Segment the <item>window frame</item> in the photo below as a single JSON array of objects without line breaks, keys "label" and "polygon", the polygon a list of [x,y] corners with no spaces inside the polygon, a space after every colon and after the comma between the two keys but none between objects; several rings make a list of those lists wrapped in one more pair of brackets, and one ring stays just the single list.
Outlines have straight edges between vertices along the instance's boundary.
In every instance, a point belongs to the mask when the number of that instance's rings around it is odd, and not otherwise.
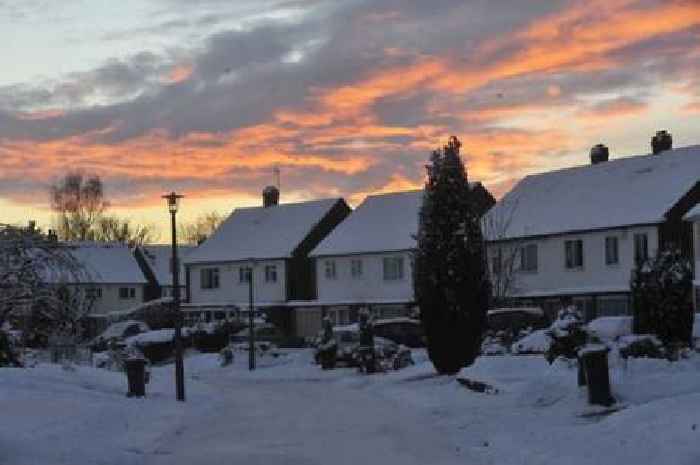
[{"label": "window frame", "polygon": [[239,269],[239,276],[238,280],[240,285],[246,285],[250,284],[250,282],[252,275],[252,267],[248,266],[240,266]]},{"label": "window frame", "polygon": [[350,262],[351,274],[352,279],[361,279],[364,273],[363,266],[363,260],[360,258],[352,258]]},{"label": "window frame", "polygon": [[[638,266],[648,261],[650,257],[649,258],[649,254],[648,233],[644,232],[645,233],[634,233],[633,237],[634,257],[634,263]],[[643,244],[644,248],[643,258],[640,253],[640,244]]]},{"label": "window frame", "polygon": [[[538,272],[539,268],[539,249],[538,244],[534,243],[530,243],[532,244],[527,244],[521,247],[520,260],[520,271],[530,273],[534,273]],[[534,250],[534,254],[530,257],[529,251]]]},{"label": "window frame", "polygon": [[336,261],[332,259],[325,259],[324,262],[324,276],[326,280],[336,280],[337,276]]},{"label": "window frame", "polygon": [[277,266],[277,265],[272,264],[274,265],[265,265],[265,282],[268,283],[276,283],[278,279]]},{"label": "window frame", "polygon": [[136,289],[133,287],[126,286],[122,287],[119,287],[118,294],[119,299],[122,300],[128,300],[135,299],[136,297]]},{"label": "window frame", "polygon": [[606,266],[615,266],[620,264],[619,247],[619,238],[616,236],[606,236],[604,241],[605,245],[605,262]]},{"label": "window frame", "polygon": [[[389,257],[383,257],[382,264],[383,277],[383,281],[395,282],[396,281],[401,281],[405,278],[404,261],[404,256],[391,256]],[[396,267],[392,267],[393,264]]]},{"label": "window frame", "polygon": [[568,270],[576,270],[584,268],[584,256],[583,239],[571,239],[569,240],[565,240],[564,244],[565,258],[565,268]]},{"label": "window frame", "polygon": [[211,290],[220,288],[220,271],[218,267],[208,267],[200,269],[200,289],[205,290]]}]

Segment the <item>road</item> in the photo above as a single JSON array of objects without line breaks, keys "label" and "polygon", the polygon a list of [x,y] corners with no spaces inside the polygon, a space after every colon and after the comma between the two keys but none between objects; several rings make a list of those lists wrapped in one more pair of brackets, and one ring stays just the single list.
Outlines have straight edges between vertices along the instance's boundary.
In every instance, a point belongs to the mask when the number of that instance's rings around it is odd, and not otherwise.
[{"label": "road", "polygon": [[259,379],[207,378],[198,381],[207,384],[212,394],[206,405],[189,405],[180,427],[160,440],[158,446],[149,454],[155,464],[229,464],[266,465],[356,464],[411,465],[467,463],[452,444],[413,409],[404,409],[397,401],[377,397],[376,390],[366,389],[368,380],[354,376],[349,381],[334,378],[313,377],[298,379],[263,378]]}]

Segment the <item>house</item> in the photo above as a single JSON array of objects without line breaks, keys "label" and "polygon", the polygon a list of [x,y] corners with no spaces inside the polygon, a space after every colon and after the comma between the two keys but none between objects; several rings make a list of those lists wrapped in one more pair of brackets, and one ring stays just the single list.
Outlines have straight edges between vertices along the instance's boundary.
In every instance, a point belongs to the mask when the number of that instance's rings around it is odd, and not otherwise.
[{"label": "house", "polygon": [[249,307],[249,282],[252,272],[254,308],[265,312],[275,324],[288,334],[294,334],[296,325],[295,312],[288,302],[316,299],[315,270],[308,253],[349,214],[350,208],[343,199],[338,198],[283,204],[278,204],[279,192],[275,187],[267,187],[263,193],[263,207],[237,208],[206,241],[188,254],[184,260],[187,289],[186,303],[182,309],[190,315],[190,320],[212,312],[219,318],[232,313],[246,313]]},{"label": "house", "polygon": [[692,223],[694,242],[693,246],[694,250],[694,300],[696,313],[700,313],[700,204],[698,204],[685,215],[685,219]]},{"label": "house", "polygon": [[[173,287],[172,245],[154,244],[138,246],[134,248],[134,255],[137,261],[149,283],[146,289],[146,300],[150,300],[165,297],[173,297],[174,285]],[[186,287],[183,262],[189,252],[193,251],[195,246],[183,245],[178,245],[178,260],[181,264],[180,268],[179,281],[180,295],[182,299],[186,294]]]},{"label": "house", "polygon": [[[413,252],[416,246],[415,236],[418,229],[418,218],[423,196],[423,190],[410,191],[368,196],[349,217],[324,239],[311,253],[316,261],[318,300],[307,305],[307,320],[311,320],[314,311],[319,324],[321,314],[327,315],[337,324],[345,324],[356,321],[359,309],[366,309],[379,318],[416,315],[417,311],[415,304],[413,285]],[[472,187],[482,214],[496,202],[481,183],[473,183]]]},{"label": "house", "polygon": [[81,282],[67,282],[66,284],[84,289],[86,297],[91,300],[91,310],[88,323],[90,333],[99,332],[106,324],[106,315],[111,312],[123,310],[137,305],[145,301],[148,282],[141,270],[130,248],[124,245],[107,243],[76,243],[71,246],[70,252],[82,268],[81,273],[76,278]]},{"label": "house", "polygon": [[583,310],[588,318],[605,315],[621,315],[630,313],[630,277],[636,265],[655,255],[660,248],[679,247],[686,256],[691,257],[693,248],[691,226],[682,218],[700,199],[700,146],[671,149],[670,133],[660,132],[653,140],[663,137],[668,144],[662,148],[653,144],[654,154],[608,160],[609,149],[600,144],[591,149],[591,164],[524,177],[484,218],[484,231],[494,287],[497,297],[525,305],[538,304],[551,314],[563,304],[571,302]]}]

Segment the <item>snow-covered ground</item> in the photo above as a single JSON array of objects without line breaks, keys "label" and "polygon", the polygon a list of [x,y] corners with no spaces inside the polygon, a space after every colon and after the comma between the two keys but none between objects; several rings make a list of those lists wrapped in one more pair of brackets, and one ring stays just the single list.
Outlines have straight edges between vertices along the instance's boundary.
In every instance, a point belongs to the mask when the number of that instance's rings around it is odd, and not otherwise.
[{"label": "snow-covered ground", "polygon": [[674,363],[656,360],[619,361],[611,357],[613,392],[625,409],[606,416],[587,406],[585,392],[576,386],[576,370],[563,364],[548,365],[542,356],[511,356],[483,357],[460,375],[490,383],[500,391],[496,394],[480,394],[465,389],[451,377],[436,377],[423,352],[416,353],[417,365],[398,372],[371,376],[360,375],[348,368],[325,372],[311,363],[311,352],[302,349],[276,359],[265,359],[254,373],[247,372],[245,355],[238,354],[233,366],[220,368],[215,355],[192,354],[186,359],[187,403],[175,403],[172,366],[153,368],[147,399],[126,399],[126,381],[123,374],[83,367],[69,372],[58,366],[42,365],[29,369],[0,369],[0,463],[6,465],[119,464],[359,464],[551,464],[688,465],[700,463],[700,356]]}]

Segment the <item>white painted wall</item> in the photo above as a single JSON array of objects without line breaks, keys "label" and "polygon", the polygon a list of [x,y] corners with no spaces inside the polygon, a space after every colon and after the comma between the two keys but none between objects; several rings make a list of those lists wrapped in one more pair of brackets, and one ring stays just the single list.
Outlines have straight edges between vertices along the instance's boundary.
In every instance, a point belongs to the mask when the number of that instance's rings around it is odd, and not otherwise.
[{"label": "white painted wall", "polygon": [[[144,284],[100,284],[98,285],[86,285],[84,289],[93,288],[98,288],[102,290],[102,296],[95,299],[91,313],[97,315],[105,314],[109,312],[129,309],[143,302],[144,296]],[[123,299],[119,297],[119,289],[123,287],[134,288],[135,292],[134,298]]]},{"label": "white painted wall", "polygon": [[[649,226],[553,236],[520,242],[518,246],[525,246],[529,244],[538,244],[538,270],[534,272],[516,271],[515,276],[515,284],[513,296],[526,295],[563,295],[577,293],[595,293],[599,289],[624,289],[629,290],[630,274],[634,267],[634,233],[647,233],[649,256],[653,258],[656,254],[658,246],[658,229],[654,226]],[[583,268],[567,269],[565,265],[565,241],[583,239]],[[616,236],[618,240],[619,265],[605,265],[605,238],[609,236]],[[490,265],[498,247],[505,248],[506,244],[493,244],[488,245],[489,265]]]},{"label": "white painted wall", "polygon": [[[412,273],[412,258],[410,252],[398,252],[394,253],[373,254],[327,257],[316,257],[316,269],[318,296],[320,302],[368,302],[389,300],[394,301],[409,302],[414,300]],[[385,281],[383,277],[383,257],[403,256],[404,264],[404,272],[403,279],[395,281]],[[351,276],[351,261],[355,259],[362,260],[363,275],[359,278]],[[336,264],[336,279],[328,279],[325,274],[325,263],[329,260],[334,260]]]},{"label": "white painted wall", "polygon": [[[208,265],[197,264],[189,266],[190,272],[190,302],[194,304],[209,303],[219,303],[240,304],[247,303],[249,299],[249,283],[239,283],[239,268],[249,266],[249,262],[228,262]],[[254,271],[254,298],[256,302],[265,303],[286,302],[286,273],[284,260],[263,260],[257,262]],[[201,274],[200,270],[206,268],[219,268],[220,285],[218,289],[203,289],[201,283]],[[265,269],[266,265],[273,265],[277,267],[277,282],[265,282]]]}]

